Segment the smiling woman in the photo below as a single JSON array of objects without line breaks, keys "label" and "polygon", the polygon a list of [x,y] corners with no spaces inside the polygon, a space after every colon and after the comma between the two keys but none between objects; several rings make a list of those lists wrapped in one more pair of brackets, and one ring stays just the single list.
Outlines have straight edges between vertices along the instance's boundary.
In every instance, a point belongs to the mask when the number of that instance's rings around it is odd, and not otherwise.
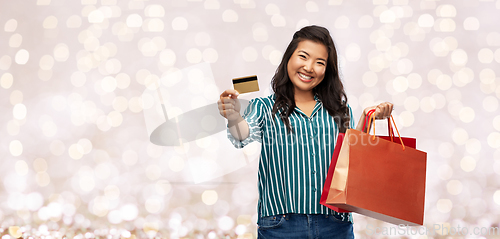
[{"label": "smiling woman", "polygon": [[[338,71],[337,53],[327,28],[316,26],[308,26],[295,33],[282,58],[272,82],[273,94],[267,97],[252,99],[243,116],[239,114],[238,91],[228,90],[222,93],[218,102],[221,115],[228,119],[228,137],[235,147],[241,148],[254,141],[258,141],[262,143],[259,171],[258,238],[305,238],[313,234],[315,238],[353,238],[352,214],[348,213],[339,213],[319,204],[321,193],[335,145],[334,143],[339,133],[354,127],[354,121]],[[366,108],[365,112],[373,108],[377,109],[376,115],[381,118],[389,115],[393,104],[385,103],[378,106]],[[359,120],[364,121],[365,113]]]}]

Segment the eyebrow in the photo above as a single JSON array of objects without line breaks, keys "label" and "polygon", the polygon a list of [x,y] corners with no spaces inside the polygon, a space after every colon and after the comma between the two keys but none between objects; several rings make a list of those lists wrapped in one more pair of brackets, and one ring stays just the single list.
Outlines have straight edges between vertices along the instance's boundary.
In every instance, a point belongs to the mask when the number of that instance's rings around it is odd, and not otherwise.
[{"label": "eyebrow", "polygon": [[[299,52],[301,52],[305,54],[309,57],[310,55],[306,52],[303,50],[299,50]],[[326,60],[322,58],[318,58],[316,59],[321,60],[325,62],[326,62]]]}]

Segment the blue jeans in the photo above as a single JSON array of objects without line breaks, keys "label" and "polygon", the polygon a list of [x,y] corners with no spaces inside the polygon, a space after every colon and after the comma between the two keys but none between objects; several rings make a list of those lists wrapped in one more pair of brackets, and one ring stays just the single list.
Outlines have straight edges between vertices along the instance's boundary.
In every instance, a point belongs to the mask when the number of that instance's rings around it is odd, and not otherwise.
[{"label": "blue jeans", "polygon": [[283,238],[290,239],[294,238],[301,239],[336,239],[334,238],[349,239],[354,238],[353,225],[351,222],[346,222],[342,221],[334,215],[312,214],[285,214],[283,215],[277,215],[266,217],[261,217],[258,223],[258,239],[276,239]]}]

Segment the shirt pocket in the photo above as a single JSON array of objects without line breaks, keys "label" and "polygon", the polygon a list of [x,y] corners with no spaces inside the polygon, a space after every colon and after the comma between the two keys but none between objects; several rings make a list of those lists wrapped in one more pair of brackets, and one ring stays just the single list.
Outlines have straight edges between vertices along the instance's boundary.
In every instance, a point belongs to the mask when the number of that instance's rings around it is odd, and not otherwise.
[{"label": "shirt pocket", "polygon": [[259,221],[258,225],[260,229],[271,229],[280,227],[284,222],[285,220],[285,216],[283,215],[272,215],[274,216],[261,217]]}]

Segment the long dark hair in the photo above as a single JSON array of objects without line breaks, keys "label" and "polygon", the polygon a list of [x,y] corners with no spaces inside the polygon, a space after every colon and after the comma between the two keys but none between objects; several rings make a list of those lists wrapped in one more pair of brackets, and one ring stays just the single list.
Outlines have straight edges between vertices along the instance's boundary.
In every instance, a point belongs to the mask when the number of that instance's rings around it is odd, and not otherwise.
[{"label": "long dark hair", "polygon": [[271,82],[276,98],[272,113],[273,119],[280,110],[279,116],[285,124],[289,132],[294,133],[288,117],[296,107],[294,95],[294,87],[288,75],[287,66],[290,59],[300,42],[304,40],[310,40],[324,45],[328,51],[328,56],[324,80],[313,89],[313,93],[317,95],[330,115],[333,116],[341,132],[345,132],[349,125],[350,117],[347,105],[347,97],[345,93],[344,88],[339,75],[338,67],[337,52],[333,41],[327,28],[312,25],[303,28],[295,33],[292,40],[287,47],[282,59]]}]

